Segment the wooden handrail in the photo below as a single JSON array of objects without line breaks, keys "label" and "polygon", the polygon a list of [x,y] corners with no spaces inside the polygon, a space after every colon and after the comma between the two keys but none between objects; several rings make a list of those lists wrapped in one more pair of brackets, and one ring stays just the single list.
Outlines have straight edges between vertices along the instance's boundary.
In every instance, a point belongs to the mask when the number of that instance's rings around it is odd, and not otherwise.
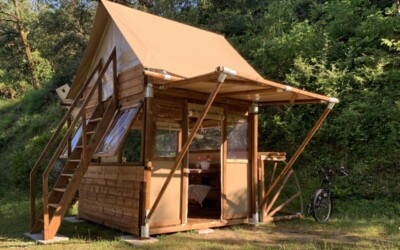
[{"label": "wooden handrail", "polygon": [[[79,97],[82,96],[84,91],[88,85],[95,74],[96,70],[94,70],[86,82],[77,95],[75,99],[59,124],[56,130],[45,147],[35,164],[30,173],[30,194],[31,216],[31,229],[34,225],[36,220],[35,210],[36,210],[35,198],[36,200],[35,189],[35,178],[38,171],[43,161],[50,149],[53,145],[61,131],[65,123],[69,120],[74,109],[77,105],[79,101]],[[100,62],[96,65],[96,69],[101,65]]]},{"label": "wooden handrail", "polygon": [[[36,217],[35,213],[36,208],[35,199],[36,201],[35,190],[35,178],[38,171],[43,161],[53,145],[61,131],[65,123],[70,119],[72,112],[77,105],[86,88],[87,88],[95,74],[101,66],[101,61],[99,61],[94,71],[90,75],[88,79],[83,86],[77,95],[66,114],[64,116],[62,120],[59,124],[56,130],[47,144],[45,148],[36,162],[30,173],[30,192],[31,214],[31,228],[35,225]],[[79,119],[79,114],[70,125],[68,130],[62,141],[63,146],[69,138],[74,127]],[[92,88],[87,99],[85,101],[81,108],[79,113],[81,113],[85,106],[87,105],[88,101],[94,92],[94,88]],[[49,172],[49,165],[54,165],[56,158],[54,154],[51,160],[47,166],[45,171]],[[99,80],[104,74],[107,67],[105,66],[102,71],[103,74],[99,76],[94,86],[97,86],[100,81]],[[116,56],[115,47],[108,61],[112,61],[110,59]],[[47,183],[46,181],[46,186],[44,182],[42,187],[47,186],[42,190],[47,192],[48,194]],[[57,149],[57,154],[60,155],[61,151],[61,143]],[[44,198],[43,202],[44,210],[47,205],[47,200]],[[48,172],[46,178],[44,174],[43,179],[47,179],[48,179]]]},{"label": "wooden handrail", "polygon": [[[109,65],[112,61],[116,59],[116,50],[115,47],[103,68],[96,81],[85,100],[80,109],[79,114],[74,120],[71,125],[66,134],[60,143],[57,149],[49,163],[46,168],[43,174],[43,205],[44,235],[48,234],[49,219],[48,196],[48,179],[50,171],[52,170],[56,161],[64,148],[69,136],[71,135],[73,131],[75,126],[79,120],[79,116],[81,116],[82,112],[86,112],[85,108],[89,102],[97,87],[105,73]],[[84,122],[86,121],[81,121]]]}]

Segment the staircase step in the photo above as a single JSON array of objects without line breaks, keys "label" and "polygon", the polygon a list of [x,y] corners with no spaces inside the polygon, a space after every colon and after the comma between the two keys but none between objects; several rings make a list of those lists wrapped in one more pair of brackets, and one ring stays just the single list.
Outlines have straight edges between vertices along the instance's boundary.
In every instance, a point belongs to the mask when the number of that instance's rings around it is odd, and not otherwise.
[{"label": "staircase step", "polygon": [[65,155],[60,155],[59,159],[68,159],[68,155],[64,154]]},{"label": "staircase step", "polygon": [[69,162],[74,162],[78,163],[82,160],[78,159],[70,159]]},{"label": "staircase step", "polygon": [[78,149],[82,149],[84,147],[82,145],[78,145],[74,148]]},{"label": "staircase step", "polygon": [[94,118],[89,121],[92,123],[96,123],[102,120],[102,117],[98,117],[100,118]]},{"label": "staircase step", "polygon": [[66,192],[67,189],[65,188],[54,188],[55,191],[62,192]]},{"label": "staircase step", "polygon": [[66,177],[72,178],[73,176],[73,174],[61,174],[61,176]]},{"label": "staircase step", "polygon": [[56,208],[60,205],[57,203],[49,203],[48,206],[54,208]]},{"label": "staircase step", "polygon": [[85,134],[90,135],[96,134],[95,133],[95,131],[90,131]]}]

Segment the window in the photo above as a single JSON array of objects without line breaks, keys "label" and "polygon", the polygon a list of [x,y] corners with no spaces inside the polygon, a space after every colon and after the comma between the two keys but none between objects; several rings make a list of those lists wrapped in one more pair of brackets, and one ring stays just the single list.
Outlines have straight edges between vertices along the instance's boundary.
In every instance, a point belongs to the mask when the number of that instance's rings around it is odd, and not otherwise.
[{"label": "window", "polygon": [[247,117],[245,116],[232,115],[228,115],[227,138],[227,159],[248,159],[248,126]]},{"label": "window", "polygon": [[137,129],[134,129],[130,130],[124,142],[122,150],[122,160],[123,162],[132,163],[136,163],[141,161],[141,148],[142,130]]},{"label": "window", "polygon": [[221,145],[221,131],[220,127],[216,127],[211,128],[200,128],[197,132],[190,146],[190,151],[214,150],[219,150]]},{"label": "window", "polygon": [[180,131],[175,130],[159,129],[159,127],[156,131],[155,155],[157,157],[165,157],[167,158],[176,157],[178,148],[178,132]]},{"label": "window", "polygon": [[[71,152],[75,150],[75,147],[79,144],[77,143],[81,140],[82,130],[82,125],[80,124],[76,130],[74,134],[71,139]],[[68,157],[68,151],[67,153],[68,144],[63,151],[63,154],[61,154],[65,157]],[[88,124],[89,120],[86,120],[86,124]]]},{"label": "window", "polygon": [[103,138],[96,151],[96,156],[114,156],[122,145],[123,139],[127,134],[132,124],[137,117],[140,109],[140,105],[135,107],[123,110],[120,110]]}]

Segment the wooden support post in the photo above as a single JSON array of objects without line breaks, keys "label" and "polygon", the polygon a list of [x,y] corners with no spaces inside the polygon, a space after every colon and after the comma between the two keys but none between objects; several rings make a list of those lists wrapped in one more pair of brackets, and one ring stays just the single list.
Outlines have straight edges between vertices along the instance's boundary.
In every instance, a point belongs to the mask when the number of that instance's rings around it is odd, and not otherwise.
[{"label": "wooden support post", "polygon": [[85,166],[85,168],[83,168],[84,172],[86,171],[86,167],[88,167],[88,163],[89,159],[88,154],[88,140],[87,133],[86,114],[86,110],[82,110],[81,113],[82,117],[81,121],[82,127],[82,135],[81,133],[82,139],[82,152],[83,152],[82,156],[81,160],[82,159],[83,166]]},{"label": "wooden support post", "polygon": [[[49,240],[50,238],[49,234],[50,230],[50,225],[49,227],[50,221],[49,208],[48,203],[48,199],[49,195],[48,192],[48,188],[43,188],[43,201],[42,199],[43,207],[43,240]],[[43,183],[46,184],[48,183],[48,178],[47,176],[43,176]]]},{"label": "wooden support post", "polygon": [[222,180],[221,187],[221,219],[225,219],[226,217],[227,198],[226,195],[226,186],[227,178],[226,180],[227,164],[227,147],[228,143],[227,139],[228,139],[227,129],[228,125],[227,110],[227,106],[225,106],[224,109],[224,117],[221,134],[222,132],[222,155],[221,164],[222,162],[221,171],[222,176],[221,179]]},{"label": "wooden support post", "polygon": [[[181,216],[180,214],[181,220],[181,224],[187,224],[188,204],[188,177],[189,163],[189,159],[188,154],[185,154],[185,155],[182,161],[181,176]],[[186,98],[185,99],[183,104],[182,119],[182,142],[187,140],[189,131],[188,103]]]},{"label": "wooden support post", "polygon": [[152,107],[153,97],[152,84],[147,82],[147,77],[146,79],[146,86],[145,109],[143,110],[144,114],[144,128],[143,132],[144,136],[141,138],[144,138],[143,147],[144,152],[142,153],[144,161],[145,169],[143,191],[143,204],[141,218],[141,229],[140,236],[143,238],[149,238],[149,229],[148,222],[147,218],[146,218],[151,206],[150,203],[150,196],[152,171],[153,167],[152,162],[153,149],[154,139],[154,125]]},{"label": "wooden support post", "polygon": [[[258,165],[259,169],[258,176],[258,191],[259,189],[258,196],[258,202],[262,202],[261,201],[264,196],[265,192],[265,175],[264,164],[264,160],[259,157],[258,160]],[[260,216],[260,221],[264,222],[264,215],[265,205],[259,210],[261,211]]]},{"label": "wooden support post", "polygon": [[204,107],[202,116],[197,120],[180,153],[179,153],[173,166],[154,203],[147,217],[149,221],[158,205],[175,172],[181,163],[184,157],[188,150],[190,145],[194,138],[194,137],[201,125],[216,97],[227,75],[224,73],[220,73],[220,76],[214,89],[211,93]]},{"label": "wooden support post", "polygon": [[118,79],[117,68],[116,51],[113,56],[114,56],[115,60],[114,58],[112,65],[113,69],[113,96],[114,102],[117,108],[119,107],[118,96]]},{"label": "wooden support post", "polygon": [[299,156],[303,151],[306,146],[319,128],[330,112],[332,110],[334,103],[330,103],[323,113],[314,125],[297,150],[279,175],[268,190],[266,194],[263,199],[259,205],[259,208],[262,208],[266,202],[268,198],[279,182],[286,174],[290,169]]},{"label": "wooden support post", "polygon": [[258,154],[258,108],[254,103],[250,110],[249,118],[250,120],[250,139],[251,143],[250,147],[251,153],[250,151],[251,162],[250,160],[251,172],[251,207],[252,223],[259,223],[258,211],[257,204],[257,170],[258,166],[257,162]]}]

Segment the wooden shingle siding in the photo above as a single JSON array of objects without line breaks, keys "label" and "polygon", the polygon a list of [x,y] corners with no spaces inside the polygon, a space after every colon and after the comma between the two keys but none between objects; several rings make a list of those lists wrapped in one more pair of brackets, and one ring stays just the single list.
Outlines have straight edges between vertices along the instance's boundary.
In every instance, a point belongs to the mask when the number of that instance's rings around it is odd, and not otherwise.
[{"label": "wooden shingle siding", "polygon": [[79,217],[90,221],[137,235],[139,235],[139,204],[140,200],[141,184],[144,180],[144,168],[135,166],[95,166],[91,165],[88,169],[81,183],[79,191]]},{"label": "wooden shingle siding", "polygon": [[127,107],[137,103],[137,100],[144,97],[144,79],[143,66],[140,64],[123,72],[119,74],[118,79],[118,94],[119,104],[123,107]]}]

